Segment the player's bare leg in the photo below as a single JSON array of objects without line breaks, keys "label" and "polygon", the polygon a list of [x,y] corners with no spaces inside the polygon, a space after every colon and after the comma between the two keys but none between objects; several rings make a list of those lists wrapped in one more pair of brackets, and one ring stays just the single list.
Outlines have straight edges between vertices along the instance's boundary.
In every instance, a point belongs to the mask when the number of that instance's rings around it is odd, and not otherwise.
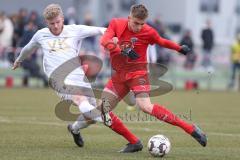
[{"label": "player's bare leg", "polygon": [[152,104],[148,93],[140,93],[136,95],[136,102],[139,107],[144,112],[154,116],[158,119],[165,122],[179,127],[189,134],[203,146],[205,147],[207,144],[207,138],[206,136],[201,129],[197,126],[186,122],[175,115],[169,110],[167,109],[163,106],[156,104]]}]

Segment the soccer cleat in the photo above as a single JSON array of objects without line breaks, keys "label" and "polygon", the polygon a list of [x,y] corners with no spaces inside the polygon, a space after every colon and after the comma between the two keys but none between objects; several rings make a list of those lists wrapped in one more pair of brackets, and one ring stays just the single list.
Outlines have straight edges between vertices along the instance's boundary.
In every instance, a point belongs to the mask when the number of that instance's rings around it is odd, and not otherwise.
[{"label": "soccer cleat", "polygon": [[72,126],[70,123],[67,128],[70,133],[72,134],[74,141],[77,146],[82,147],[84,146],[84,142],[82,136],[81,138],[80,130],[77,134],[73,132]]},{"label": "soccer cleat", "polygon": [[207,137],[203,132],[198,126],[194,125],[194,130],[191,134],[192,137],[196,140],[204,147],[207,145]]},{"label": "soccer cleat", "polygon": [[102,117],[104,124],[109,127],[112,125],[112,121],[111,117],[109,113],[110,113],[111,109],[110,103],[105,99],[102,100],[102,105],[101,109]]},{"label": "soccer cleat", "polygon": [[134,144],[127,143],[129,144],[125,145],[127,146],[118,152],[122,153],[131,153],[141,151],[143,148],[143,146],[140,140],[138,140],[138,142]]}]

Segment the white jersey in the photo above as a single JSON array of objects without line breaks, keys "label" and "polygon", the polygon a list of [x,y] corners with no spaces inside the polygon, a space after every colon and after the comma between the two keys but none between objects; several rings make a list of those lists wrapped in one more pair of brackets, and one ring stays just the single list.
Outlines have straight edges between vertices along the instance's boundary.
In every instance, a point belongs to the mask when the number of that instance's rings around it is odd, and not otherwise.
[{"label": "white jersey", "polygon": [[[52,34],[48,28],[44,28],[36,32],[31,40],[23,49],[19,57],[18,57],[17,61],[21,61],[26,58],[28,54],[30,54],[31,50],[37,48],[41,48],[43,55],[43,67],[44,71],[48,78],[49,78],[52,72],[57,68],[64,63],[73,58],[79,56],[79,52],[81,47],[82,40],[87,37],[92,36],[104,34],[105,28],[100,27],[96,27],[81,25],[64,25],[63,30],[60,35],[56,36]],[[71,75],[67,76],[66,80],[70,82],[71,85],[75,78],[78,82],[83,78],[84,74],[83,70],[80,67],[71,72]],[[82,77],[78,76],[82,75]],[[71,77],[72,74],[72,79]],[[77,84],[72,84],[75,85]]]}]

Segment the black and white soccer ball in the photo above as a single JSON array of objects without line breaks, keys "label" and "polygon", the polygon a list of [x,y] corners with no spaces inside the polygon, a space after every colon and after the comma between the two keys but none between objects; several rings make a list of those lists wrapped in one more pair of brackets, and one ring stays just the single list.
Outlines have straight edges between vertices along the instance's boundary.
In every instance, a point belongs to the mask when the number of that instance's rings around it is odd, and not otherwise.
[{"label": "black and white soccer ball", "polygon": [[166,136],[162,135],[156,135],[154,136],[153,136],[149,139],[148,144],[148,150],[151,155],[155,157],[162,157],[169,153],[169,152],[171,148],[171,144],[169,140]]}]

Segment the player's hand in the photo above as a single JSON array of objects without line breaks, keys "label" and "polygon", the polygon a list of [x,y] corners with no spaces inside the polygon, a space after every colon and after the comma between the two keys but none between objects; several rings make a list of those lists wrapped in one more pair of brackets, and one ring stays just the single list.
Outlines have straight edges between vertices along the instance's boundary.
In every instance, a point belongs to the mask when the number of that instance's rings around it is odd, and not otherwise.
[{"label": "player's hand", "polygon": [[14,70],[20,67],[21,62],[15,61],[13,65],[12,70]]},{"label": "player's hand", "polygon": [[123,50],[122,49],[121,54],[130,58],[130,59],[135,60],[139,58],[138,52],[137,54],[133,49],[129,48],[127,48]]},{"label": "player's hand", "polygon": [[182,45],[180,50],[179,51],[181,54],[186,55],[189,53],[190,53],[191,49],[186,45]]}]

